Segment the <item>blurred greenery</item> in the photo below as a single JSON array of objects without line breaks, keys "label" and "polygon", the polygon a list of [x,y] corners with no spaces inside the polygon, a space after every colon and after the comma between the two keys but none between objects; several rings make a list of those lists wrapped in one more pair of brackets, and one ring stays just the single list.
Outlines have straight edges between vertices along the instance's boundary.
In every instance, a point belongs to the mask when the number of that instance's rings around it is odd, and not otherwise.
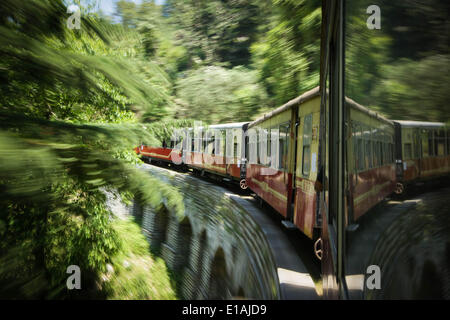
[{"label": "blurred greenery", "polygon": [[[38,298],[103,297],[97,286],[98,280],[107,265],[120,251],[123,235],[113,228],[111,212],[107,209],[105,191],[121,195],[125,202],[136,196],[145,203],[157,207],[163,197],[168,199],[168,205],[177,212],[183,212],[181,196],[177,191],[137,169],[135,165],[140,162],[132,149],[143,141],[154,143],[158,139],[151,131],[152,125],[139,124],[138,119],[159,120],[168,114],[166,109],[170,104],[168,75],[154,62],[147,60],[140,48],[138,37],[122,26],[114,25],[94,14],[82,14],[81,30],[70,30],[65,26],[67,15],[63,1],[32,1],[20,2],[7,0],[0,3],[0,67],[2,71],[0,78],[0,239],[0,296],[4,298]],[[82,292],[66,290],[66,268],[74,263],[82,269]]]},{"label": "blurred greenery", "polygon": [[111,262],[112,272],[103,274],[103,280],[105,280],[102,288],[108,299],[131,299],[170,300],[177,299],[174,286],[169,278],[169,272],[162,258],[153,255],[149,255],[150,248],[145,236],[141,233],[139,225],[130,220],[119,220],[114,223],[113,227],[121,237],[121,246],[118,253],[114,257]]},{"label": "blurred greenery", "polygon": [[321,17],[321,1],[315,0],[272,0],[272,6],[273,10],[268,29],[252,47],[254,66],[259,72],[261,81],[272,99],[272,106],[279,106],[296,97],[307,90],[315,88],[319,83],[320,43]]},{"label": "blurred greenery", "polygon": [[217,66],[206,66],[190,72],[186,77],[178,80],[177,85],[177,104],[175,116],[182,118],[188,116],[195,119],[205,121],[208,123],[231,122],[245,121],[256,117],[260,108],[267,106],[267,95],[264,89],[258,82],[258,78],[256,72],[242,67],[236,67],[232,69],[228,69]]},{"label": "blurred greenery", "polygon": [[[397,2],[382,0],[373,1],[365,0],[355,0],[346,10],[347,19],[346,28],[346,94],[358,102],[382,113],[392,119],[450,122],[448,103],[450,96],[448,85],[450,78],[449,61],[450,57],[449,42],[449,26],[448,13],[450,9],[450,2],[442,0],[408,0]],[[381,11],[381,30],[369,30],[366,26],[366,20],[369,15],[365,13],[367,6],[377,4]]]}]

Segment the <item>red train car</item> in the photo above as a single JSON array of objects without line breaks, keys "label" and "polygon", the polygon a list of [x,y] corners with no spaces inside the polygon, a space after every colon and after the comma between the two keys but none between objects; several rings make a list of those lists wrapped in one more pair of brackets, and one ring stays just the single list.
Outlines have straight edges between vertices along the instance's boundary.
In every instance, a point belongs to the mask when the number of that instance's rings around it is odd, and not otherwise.
[{"label": "red train car", "polygon": [[[319,141],[321,114],[319,89],[315,88],[258,119],[248,125],[248,143],[249,155],[246,176],[249,188],[278,212],[287,220],[283,223],[288,226],[295,226],[312,239],[320,235],[321,219],[317,206],[316,183],[322,184],[320,171],[323,169],[318,167],[321,147]],[[388,120],[347,98],[346,103],[348,111],[349,137],[347,144],[347,175],[346,188],[349,196],[346,216],[347,224],[351,224],[393,191],[396,183],[394,156],[394,124]]]},{"label": "red train car", "polygon": [[140,158],[149,163],[169,164],[173,164],[172,158],[176,155],[179,159],[182,153],[181,150],[174,149],[174,141],[169,142],[163,141],[162,145],[157,147],[155,146],[149,146],[142,144],[134,149],[137,154],[142,156]]},{"label": "red train car", "polygon": [[405,121],[395,120],[396,140],[397,147],[396,152],[397,176],[397,181],[396,193],[400,194],[404,192],[405,186],[415,182],[450,173],[450,129],[446,128],[443,123],[433,122]]},{"label": "red train car", "polygon": [[347,144],[347,157],[348,187],[349,193],[347,218],[348,224],[354,222],[366,212],[394,191],[396,180],[394,156],[395,149],[394,138],[395,131],[393,122],[366,108],[347,98],[346,101],[347,108],[350,112],[351,133],[351,137]]},{"label": "red train car", "polygon": [[205,127],[192,128],[186,131],[186,142],[183,143],[183,160],[187,166],[195,172],[202,175],[208,174],[226,181],[238,182],[243,190],[247,188],[245,180],[245,142],[244,129],[249,122],[241,122],[239,123],[218,124]]}]

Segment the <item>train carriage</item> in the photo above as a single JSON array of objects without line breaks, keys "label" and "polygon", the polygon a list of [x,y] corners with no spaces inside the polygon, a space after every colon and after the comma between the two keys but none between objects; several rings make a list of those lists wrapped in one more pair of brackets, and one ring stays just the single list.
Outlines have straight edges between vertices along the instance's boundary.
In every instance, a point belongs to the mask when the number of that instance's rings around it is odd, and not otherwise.
[{"label": "train carriage", "polygon": [[[254,135],[253,141],[249,142],[250,154],[247,169],[247,182],[250,189],[287,219],[285,225],[293,224],[309,237],[313,239],[313,230],[319,226],[319,222],[316,217],[316,193],[313,188],[317,177],[318,140],[320,117],[320,103],[319,88],[311,90],[249,124],[248,130],[255,130],[253,134],[249,133],[250,141]],[[273,144],[269,142],[273,131],[278,135],[278,155],[273,150]],[[265,141],[261,142],[267,136],[267,147],[264,149]],[[255,148],[257,157],[251,159],[251,154],[255,154]],[[275,157],[278,157],[278,162],[274,165]]]},{"label": "train carriage", "polygon": [[[320,177],[319,158],[319,140],[321,115],[319,89],[315,88],[256,120],[248,124],[248,131],[255,130],[248,133],[250,156],[247,168],[247,182],[250,189],[282,215],[286,220],[285,225],[292,224],[310,238],[314,238],[320,233],[321,221],[317,208],[317,194],[315,186]],[[353,223],[372,207],[381,201],[394,190],[396,181],[394,158],[394,123],[388,120],[347,98],[348,120],[347,162],[346,164],[348,189],[347,224]],[[275,157],[273,143],[269,141],[274,131],[278,136],[278,161],[274,167]]]},{"label": "train carriage", "polygon": [[187,166],[202,175],[209,174],[222,177],[222,179],[232,181],[239,182],[243,189],[247,188],[245,181],[245,142],[244,129],[249,122],[241,122],[237,123],[218,124],[205,127],[191,128],[188,133],[192,143],[188,143],[184,145],[183,159]]},{"label": "train carriage", "polygon": [[403,121],[401,120],[394,120],[396,132],[395,138],[398,146],[396,150],[397,176],[397,185],[396,192],[400,194],[404,191],[404,186],[418,180],[422,180],[449,173],[450,171],[450,129],[446,127],[443,123],[435,122]]},{"label": "train carriage", "polygon": [[174,142],[169,142],[163,141],[161,146],[149,146],[142,143],[139,147],[135,148],[135,152],[140,155],[143,160],[150,163],[152,162],[168,164],[172,164],[172,160],[175,154],[179,157],[181,156],[181,152],[174,149]]},{"label": "train carriage", "polygon": [[367,211],[394,191],[396,180],[394,154],[395,150],[394,137],[395,131],[393,122],[371,111],[346,97],[346,104],[349,111],[350,122],[347,145],[347,165],[349,196],[348,216],[347,220],[349,224],[355,221]]},{"label": "train carriage", "polygon": [[[245,122],[213,125],[183,129],[183,141],[176,139],[169,144],[158,147],[139,146],[138,153],[152,160],[172,163],[177,158],[195,172],[223,180],[239,182],[243,189],[249,188],[285,218],[284,225],[297,228],[312,240],[319,236],[322,223],[318,208],[317,183],[325,187],[328,182],[321,179],[320,150],[321,121],[325,118],[321,111],[321,98],[319,88],[315,88],[250,123]],[[441,123],[432,123],[409,121],[391,121],[345,97],[346,114],[345,169],[345,225],[350,225],[393,192],[398,184],[414,181],[420,178],[432,177],[442,174],[448,174],[450,165],[450,131]]]},{"label": "train carriage", "polygon": [[[246,175],[248,187],[262,199],[268,203],[285,217],[288,217],[290,200],[292,196],[293,158],[293,152],[291,147],[293,144],[292,128],[296,126],[294,125],[291,106],[295,103],[291,101],[286,104],[264,116],[250,123],[246,134],[248,137],[248,161]],[[272,147],[272,140],[277,141],[278,155]]]}]

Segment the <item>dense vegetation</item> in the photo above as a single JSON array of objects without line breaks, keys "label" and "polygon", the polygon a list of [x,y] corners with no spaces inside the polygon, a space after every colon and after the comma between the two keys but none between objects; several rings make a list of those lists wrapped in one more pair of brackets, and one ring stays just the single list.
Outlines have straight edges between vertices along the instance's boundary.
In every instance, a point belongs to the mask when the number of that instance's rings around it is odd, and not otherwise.
[{"label": "dense vegetation", "polygon": [[346,69],[346,94],[362,104],[381,112],[391,119],[434,121],[450,122],[450,115],[447,104],[450,98],[448,87],[450,79],[449,21],[448,16],[450,5],[448,1],[438,0],[407,0],[399,2],[380,0],[376,3],[381,9],[381,30],[369,30],[366,26],[365,8],[374,3],[368,0],[354,0],[351,6],[347,6]]},{"label": "dense vegetation", "polygon": [[[136,196],[154,206],[160,205],[162,197],[168,198],[172,210],[183,211],[180,193],[136,169],[137,158],[132,149],[141,142],[156,144],[170,136],[173,127],[190,125],[192,119],[213,123],[250,120],[318,85],[321,11],[321,0],[169,0],[160,6],[145,0],[139,5],[122,0],[117,2],[116,22],[92,10],[96,1],[87,1],[81,12],[81,29],[70,30],[66,25],[68,15],[64,0],[1,0],[0,6],[0,284],[2,297],[65,298],[74,296],[65,289],[66,267],[72,264],[79,265],[85,274],[82,287],[92,289],[92,297],[173,297],[169,291],[166,295],[154,295],[123,286],[105,288],[99,294],[98,281],[105,273],[107,263],[118,265],[131,253],[144,255],[143,239],[135,239],[135,245],[126,245],[120,232],[130,232],[131,225],[114,228],[113,218],[105,203],[105,191],[120,195],[126,202]],[[365,27],[367,1],[359,0],[350,8],[347,49],[347,94],[358,102],[377,109],[389,117],[448,121],[448,40],[447,1],[403,1],[400,6],[383,1],[383,27],[374,34]],[[117,267],[122,274],[127,270]],[[142,279],[142,270],[136,272]]]},{"label": "dense vegetation", "polygon": [[67,265],[78,265],[83,271],[81,296],[98,296],[97,283],[108,262],[121,252],[121,237],[113,227],[113,218],[105,203],[105,191],[119,194],[126,200],[135,196],[156,207],[165,196],[175,211],[183,212],[181,198],[176,191],[137,170],[134,164],[139,161],[131,149],[143,141],[154,142],[165,130],[150,125],[144,126],[137,122],[137,115],[147,118],[161,119],[167,105],[165,74],[154,63],[143,58],[138,46],[123,45],[123,41],[131,41],[134,33],[129,33],[120,25],[114,26],[93,15],[83,14],[82,29],[72,31],[65,26],[67,14],[62,1],[20,1],[1,1],[0,31],[1,35],[0,58],[2,71],[0,81],[0,191],[0,284],[2,297],[61,298],[77,295],[65,289]]},{"label": "dense vegetation", "polygon": [[[126,28],[139,31],[147,46],[147,56],[157,63],[169,76],[169,92],[173,103],[170,116],[181,119],[194,115],[196,119],[211,122],[252,120],[260,114],[281,104],[318,85],[319,75],[321,8],[321,0],[166,0],[161,7],[148,2],[138,5],[121,0],[118,4],[117,14]],[[445,103],[450,96],[446,87],[450,76],[449,69],[448,2],[441,0],[408,0],[398,4],[385,0],[379,0],[374,3],[367,0],[350,1],[346,9],[346,94],[356,101],[376,110],[393,119],[409,119],[429,121],[450,121]],[[381,9],[382,22],[380,30],[369,30],[366,25],[367,18],[366,7],[376,3]]]}]

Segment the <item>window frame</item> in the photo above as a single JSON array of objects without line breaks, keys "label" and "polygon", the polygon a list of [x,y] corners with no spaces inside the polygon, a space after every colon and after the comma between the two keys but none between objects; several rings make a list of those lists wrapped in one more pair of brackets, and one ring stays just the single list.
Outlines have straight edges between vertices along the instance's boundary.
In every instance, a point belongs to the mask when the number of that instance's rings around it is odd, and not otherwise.
[{"label": "window frame", "polygon": [[[309,177],[309,176],[311,172],[311,160],[312,137],[313,117],[313,113],[310,113],[304,116],[303,130],[302,147],[302,175],[305,177]],[[308,150],[308,161],[306,162],[305,160],[306,150]],[[306,164],[310,165],[307,168]],[[308,126],[307,124],[309,122]]]},{"label": "window frame", "polygon": [[[288,170],[289,162],[289,156],[290,134],[290,129],[291,125],[289,120],[285,122],[281,123],[278,126],[279,133],[278,142],[279,157],[278,170],[286,172]],[[283,145],[283,150],[281,147],[281,141],[284,140],[285,142]],[[284,128],[288,131],[282,131],[282,128]],[[285,156],[284,166],[283,164],[283,158]],[[282,136],[282,133],[286,135]]]}]

